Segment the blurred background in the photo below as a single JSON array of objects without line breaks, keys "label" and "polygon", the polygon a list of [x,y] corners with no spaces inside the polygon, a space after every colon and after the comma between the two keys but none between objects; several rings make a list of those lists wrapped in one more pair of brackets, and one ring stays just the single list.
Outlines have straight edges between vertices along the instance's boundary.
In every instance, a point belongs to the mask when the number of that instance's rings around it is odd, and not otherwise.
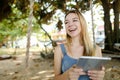
[{"label": "blurred background", "polygon": [[[119,80],[120,78],[119,65],[118,67],[120,56],[120,0],[0,0],[0,65],[3,65],[0,67],[1,73],[0,78],[3,80],[53,80],[54,73],[53,69],[54,47],[58,44],[64,43],[66,39],[66,33],[65,29],[64,20],[65,12],[72,9],[77,9],[82,13],[86,20],[87,21],[88,29],[89,34],[92,41],[96,44],[102,48],[103,55],[112,57],[113,60],[107,66],[107,76],[104,80]],[[24,75],[23,76],[24,71],[24,67],[26,68],[31,67],[27,70],[32,73]],[[39,73],[39,76],[36,76],[35,72],[36,73]],[[21,60],[22,61],[16,63],[17,60]],[[11,64],[11,68],[7,66]],[[35,75],[34,78],[30,75]],[[108,73],[111,71],[111,74]],[[32,59],[33,61],[32,63],[31,61]],[[36,72],[39,71],[41,72]],[[32,77],[31,79],[30,76]],[[29,61],[30,58],[30,62]]]}]

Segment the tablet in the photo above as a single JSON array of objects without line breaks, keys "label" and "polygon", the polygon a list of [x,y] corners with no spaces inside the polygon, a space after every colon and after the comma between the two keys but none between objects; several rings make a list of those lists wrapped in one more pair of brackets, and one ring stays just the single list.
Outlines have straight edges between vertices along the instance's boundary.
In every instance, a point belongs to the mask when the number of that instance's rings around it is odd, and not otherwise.
[{"label": "tablet", "polygon": [[88,70],[101,70],[102,66],[104,66],[107,62],[111,60],[111,58],[109,57],[99,57],[85,56],[81,56],[78,60],[76,65],[78,68],[82,68],[86,73]]}]

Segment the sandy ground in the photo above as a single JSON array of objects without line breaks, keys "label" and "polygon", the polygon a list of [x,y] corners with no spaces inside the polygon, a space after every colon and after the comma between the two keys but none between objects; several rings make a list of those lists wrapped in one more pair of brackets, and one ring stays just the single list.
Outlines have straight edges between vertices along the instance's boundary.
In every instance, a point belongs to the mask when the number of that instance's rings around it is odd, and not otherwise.
[{"label": "sandy ground", "polygon": [[[17,55],[10,59],[6,60],[0,60],[0,80],[54,80],[54,76],[53,65],[54,65],[53,63],[53,59],[45,59],[41,58],[39,54],[31,54],[29,58],[29,63],[27,69],[26,67],[26,63],[25,65],[26,60],[24,59],[26,59],[25,55]],[[111,61],[107,64],[106,64],[105,68],[106,66],[106,70],[105,79],[103,80],[120,80],[120,59],[118,60],[114,59]]]}]

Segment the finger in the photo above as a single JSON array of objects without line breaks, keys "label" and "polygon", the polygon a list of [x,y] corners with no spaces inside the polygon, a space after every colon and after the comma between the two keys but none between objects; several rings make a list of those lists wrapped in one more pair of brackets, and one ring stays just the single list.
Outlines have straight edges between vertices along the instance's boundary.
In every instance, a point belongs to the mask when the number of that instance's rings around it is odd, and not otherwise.
[{"label": "finger", "polygon": [[89,70],[88,74],[89,76],[93,76],[102,77],[104,76],[104,71],[92,71],[90,72]]},{"label": "finger", "polygon": [[77,79],[78,80],[79,76],[79,74],[74,72],[71,72],[69,76],[70,80],[75,79]]},{"label": "finger", "polygon": [[95,77],[90,76],[90,78],[89,76],[90,80],[99,80]]},{"label": "finger", "polygon": [[73,71],[76,72],[83,72],[83,69],[74,68]]},{"label": "finger", "polygon": [[95,70],[94,70],[90,70],[89,69],[88,74],[98,74],[100,72]]},{"label": "finger", "polygon": [[79,74],[80,75],[86,75],[86,74],[83,70],[83,69],[74,68],[73,71]]},{"label": "finger", "polygon": [[98,74],[91,74],[89,75],[90,79],[95,80],[102,80],[104,77],[100,74],[96,73]]},{"label": "finger", "polygon": [[104,68],[101,70],[90,70],[89,69],[88,74],[104,74],[105,73],[105,69]]},{"label": "finger", "polygon": [[103,80],[103,78],[95,77],[90,76],[90,78],[89,76],[90,80]]},{"label": "finger", "polygon": [[105,78],[104,77],[104,71],[100,71],[96,72],[97,71],[92,71],[88,73],[88,74],[92,80],[96,80],[97,78],[97,80]]}]

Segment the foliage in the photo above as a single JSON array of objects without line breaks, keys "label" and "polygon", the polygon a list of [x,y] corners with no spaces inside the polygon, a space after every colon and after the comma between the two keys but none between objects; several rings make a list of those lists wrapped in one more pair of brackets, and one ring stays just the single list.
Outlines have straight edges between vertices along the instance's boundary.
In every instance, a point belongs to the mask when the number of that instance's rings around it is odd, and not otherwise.
[{"label": "foliage", "polygon": [[26,13],[29,9],[28,10],[29,6],[29,0],[15,0],[14,3],[18,9],[19,10],[23,13]]},{"label": "foliage", "polygon": [[[7,43],[8,41],[12,41],[17,39],[19,37],[20,39],[21,36],[25,36],[27,34],[28,24],[28,13],[27,11],[25,15],[25,13],[23,14],[16,6],[16,4],[12,4],[14,5],[11,5],[12,12],[8,15],[10,16],[7,16],[7,18],[2,20],[0,23],[0,46],[2,46],[2,45]],[[37,20],[33,19],[33,29],[36,33],[39,29],[39,25],[35,23],[37,22],[35,21]]]},{"label": "foliage", "polygon": [[8,17],[12,10],[11,11],[11,6],[9,5],[13,4],[14,1],[12,0],[0,0],[0,21],[5,18]]},{"label": "foliage", "polygon": [[[119,7],[120,3],[120,0],[101,0],[104,11],[104,18],[105,26],[104,24],[105,28],[105,33],[106,37],[105,41],[106,45],[105,44],[105,49],[110,50],[114,50],[114,44],[116,43],[120,43],[119,40],[119,20],[120,6]],[[112,31],[112,27],[111,23],[110,18],[110,10],[113,9],[114,15],[114,24],[113,28],[114,27]]]},{"label": "foliage", "polygon": [[[0,0],[0,11],[1,9],[0,16],[1,16],[0,19],[1,22],[0,25],[2,27],[0,31],[0,41],[5,41],[4,39],[8,40],[10,38],[15,39],[11,37],[13,37],[26,35],[27,28],[28,14],[30,12],[29,5],[29,0]],[[76,9],[76,8],[80,10],[82,12],[86,12],[84,11],[90,10],[90,1],[92,1],[92,0],[35,0],[34,7],[33,5],[34,13],[33,11],[34,16],[33,27],[33,32],[37,33],[38,31],[42,29],[45,33],[42,35],[47,34],[48,37],[51,38],[49,34],[50,33],[47,33],[42,26],[42,24],[51,24],[49,23],[53,22],[53,18],[59,20],[57,20],[58,22],[56,26],[58,29],[58,30],[62,29],[62,23],[59,19],[58,14],[57,17],[53,17],[57,10],[61,10],[64,14],[67,10],[72,9]],[[93,1],[93,4],[102,5],[103,7],[104,13],[107,10],[113,9],[116,16],[117,15],[120,13],[120,7],[118,5],[120,4],[120,0],[94,0]],[[112,34],[113,35],[109,35],[109,37],[114,38],[112,37],[116,36],[114,40],[115,41],[111,41],[114,45],[114,42],[118,42],[119,34],[118,36],[119,32],[118,27],[115,27],[115,30],[111,32]],[[110,26],[111,24],[107,25],[105,25],[105,30],[106,28],[105,34],[106,32],[106,37],[108,38],[108,35],[110,30]],[[113,26],[118,26],[118,21],[119,21],[115,16],[115,25]],[[108,41],[105,43],[111,44],[109,39],[105,40]],[[107,24],[109,23],[105,21],[105,24]],[[109,19],[107,16],[106,19]],[[107,13],[103,14],[105,15]],[[6,33],[4,32],[5,30],[6,32]],[[1,43],[3,43],[4,42],[0,42]],[[107,2],[106,4],[105,1]],[[6,18],[5,20],[3,19]],[[105,4],[104,6],[104,2]],[[106,6],[106,10],[105,9]],[[1,21],[2,20],[4,21]]]}]

